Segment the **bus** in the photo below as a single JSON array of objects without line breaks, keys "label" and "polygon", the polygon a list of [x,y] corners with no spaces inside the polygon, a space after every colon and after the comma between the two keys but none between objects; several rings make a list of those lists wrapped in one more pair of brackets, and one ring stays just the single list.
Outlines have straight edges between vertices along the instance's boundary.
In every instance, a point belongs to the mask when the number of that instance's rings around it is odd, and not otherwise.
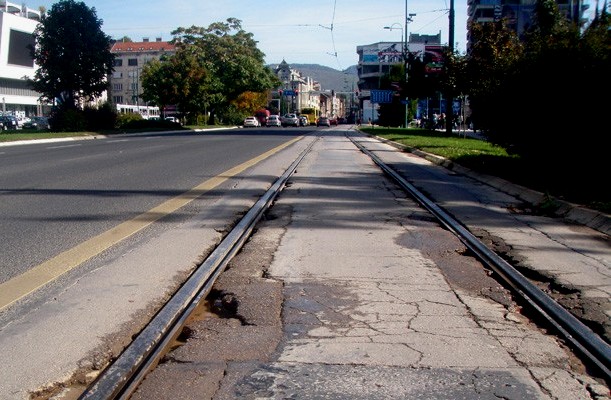
[{"label": "bus", "polygon": [[160,117],[159,107],[155,106],[133,105],[121,104],[117,104],[116,107],[117,112],[120,114],[136,113],[141,115],[143,119],[159,119]]},{"label": "bus", "polygon": [[318,110],[314,108],[303,108],[300,113],[299,115],[306,116],[310,125],[316,125],[317,120],[319,116],[319,110]]}]

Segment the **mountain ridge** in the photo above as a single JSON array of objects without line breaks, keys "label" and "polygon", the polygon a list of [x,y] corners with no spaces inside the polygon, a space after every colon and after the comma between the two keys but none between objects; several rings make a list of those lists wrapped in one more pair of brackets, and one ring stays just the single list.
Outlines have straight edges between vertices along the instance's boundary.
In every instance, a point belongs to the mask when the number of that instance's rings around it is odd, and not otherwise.
[{"label": "mountain ridge", "polygon": [[[356,64],[343,70],[339,70],[326,66],[318,64],[288,64],[293,69],[299,71],[303,76],[310,77],[321,85],[321,90],[325,91],[346,92],[350,93],[357,90],[358,79],[357,68]],[[270,64],[268,67],[275,69],[279,64]]]}]

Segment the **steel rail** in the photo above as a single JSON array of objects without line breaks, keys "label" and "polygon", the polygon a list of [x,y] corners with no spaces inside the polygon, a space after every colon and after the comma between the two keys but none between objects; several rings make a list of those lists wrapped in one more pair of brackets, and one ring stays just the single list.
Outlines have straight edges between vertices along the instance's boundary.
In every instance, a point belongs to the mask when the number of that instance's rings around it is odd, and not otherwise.
[{"label": "steel rail", "polygon": [[566,340],[570,342],[580,353],[600,371],[607,382],[611,381],[611,346],[573,315],[527,279],[505,260],[488,248],[476,237],[435,203],[430,200],[398,173],[387,165],[376,155],[346,133],[346,137],[368,156],[388,175],[420,204],[435,216],[446,228],[452,232],[489,267],[495,272],[540,314],[552,324]]},{"label": "steel rail", "polygon": [[80,396],[78,400],[94,400],[127,399],[137,388],[146,375],[156,364],[177,335],[194,309],[209,293],[218,277],[250,236],[254,227],[271,205],[299,164],[310,150],[316,141],[312,141],[308,146],[292,163],[226,236],[210,255],[191,275],[172,297],[158,312],[149,323],[122,352],[115,361],[108,366]]}]

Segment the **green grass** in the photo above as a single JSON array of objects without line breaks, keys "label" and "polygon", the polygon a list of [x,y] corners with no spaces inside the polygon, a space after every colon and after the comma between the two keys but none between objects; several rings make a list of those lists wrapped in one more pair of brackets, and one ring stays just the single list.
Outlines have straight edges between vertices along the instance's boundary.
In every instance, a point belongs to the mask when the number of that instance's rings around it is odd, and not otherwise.
[{"label": "green grass", "polygon": [[[572,183],[568,178],[554,176],[554,169],[548,165],[534,165],[527,162],[518,156],[509,154],[502,148],[483,140],[454,136],[448,136],[443,132],[414,128],[407,129],[399,128],[378,128],[361,127],[360,131],[399,143],[408,147],[443,157],[457,164],[478,172],[499,177],[514,183],[543,193],[550,197],[562,199],[607,213],[611,213],[611,200],[605,196],[604,191],[583,190],[583,181],[578,180]],[[554,205],[547,203],[546,210]]]},{"label": "green grass", "polygon": [[93,136],[97,134],[94,132],[56,132],[38,131],[34,130],[30,131],[26,130],[20,130],[16,131],[4,131],[0,132],[0,142],[4,142],[26,140],[44,139],[53,138],[75,137],[86,136]]}]

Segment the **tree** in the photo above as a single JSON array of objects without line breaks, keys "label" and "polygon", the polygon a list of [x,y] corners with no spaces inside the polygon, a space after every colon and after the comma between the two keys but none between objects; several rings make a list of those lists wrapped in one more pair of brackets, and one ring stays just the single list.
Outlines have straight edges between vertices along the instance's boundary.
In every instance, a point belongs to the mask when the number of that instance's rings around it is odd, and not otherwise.
[{"label": "tree", "polygon": [[189,87],[197,87],[198,89],[185,94],[185,107],[192,113],[197,113],[202,105],[206,105],[210,114],[210,123],[214,124],[216,114],[227,114],[233,102],[244,92],[264,92],[280,85],[278,80],[264,63],[264,55],[258,48],[252,34],[244,31],[241,27],[241,21],[230,17],[226,22],[219,22],[213,23],[206,28],[193,26],[189,28],[179,28],[172,32],[173,40],[178,49],[175,57],[195,60],[200,70],[204,72],[205,82],[193,81]]},{"label": "tree", "polygon": [[195,110],[204,110],[206,106],[206,99],[203,91],[208,82],[208,71],[201,65],[195,55],[186,53],[179,56],[165,56],[158,60],[151,60],[144,65],[141,75],[143,91],[142,97],[144,101],[157,105],[163,111],[167,105],[177,105],[183,114],[187,114]]},{"label": "tree", "polygon": [[468,93],[473,120],[475,127],[490,136],[492,131],[500,135],[499,129],[506,127],[512,128],[507,122],[508,114],[512,108],[507,109],[505,105],[506,87],[505,83],[515,72],[516,66],[522,55],[522,45],[515,31],[507,27],[506,21],[502,20],[494,23],[472,23],[469,28],[473,43],[466,56],[463,79],[467,81],[461,84]]},{"label": "tree", "polygon": [[389,90],[394,90],[394,95],[391,103],[380,104],[379,113],[378,124],[382,126],[396,126],[394,127],[404,126],[406,106],[400,102],[405,98],[405,80],[404,65],[392,65],[388,74],[381,77],[380,82],[380,89]]},{"label": "tree", "polygon": [[[528,173],[545,177],[548,193],[553,194],[571,189],[575,199],[599,198],[611,195],[606,188],[590,184],[589,175],[594,171],[606,169],[608,138],[605,130],[606,120],[600,113],[609,108],[609,99],[603,95],[597,101],[593,101],[592,91],[604,94],[610,90],[608,73],[611,44],[608,17],[596,19],[586,28],[561,16],[554,0],[537,0],[532,24],[520,39],[505,27],[503,22],[477,24],[471,27],[472,47],[467,55],[468,94],[473,117],[478,128],[484,130],[488,139],[525,160],[529,165]],[[586,151],[575,151],[576,143],[584,144]]]},{"label": "tree", "polygon": [[33,79],[29,81],[33,89],[41,94],[41,100],[54,103],[59,101],[65,109],[81,109],[84,101],[90,101],[100,96],[107,88],[107,76],[113,72],[114,55],[110,52],[111,38],[103,33],[101,29],[102,21],[97,18],[95,8],[88,8],[85,3],[72,0],[61,0],[53,5],[50,11],[41,17],[41,21],[34,32],[35,47],[31,49],[32,55],[38,67]]}]

